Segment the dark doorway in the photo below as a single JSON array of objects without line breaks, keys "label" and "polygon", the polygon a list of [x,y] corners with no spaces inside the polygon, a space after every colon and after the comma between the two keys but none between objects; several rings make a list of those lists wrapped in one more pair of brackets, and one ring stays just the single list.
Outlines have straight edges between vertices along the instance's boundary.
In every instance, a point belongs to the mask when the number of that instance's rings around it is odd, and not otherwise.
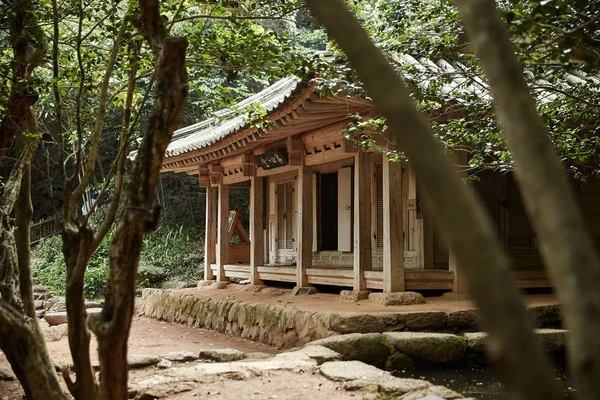
[{"label": "dark doorway", "polygon": [[338,180],[337,173],[321,174],[320,206],[321,216],[320,224],[321,228],[321,246],[320,250],[337,250],[338,242]]}]

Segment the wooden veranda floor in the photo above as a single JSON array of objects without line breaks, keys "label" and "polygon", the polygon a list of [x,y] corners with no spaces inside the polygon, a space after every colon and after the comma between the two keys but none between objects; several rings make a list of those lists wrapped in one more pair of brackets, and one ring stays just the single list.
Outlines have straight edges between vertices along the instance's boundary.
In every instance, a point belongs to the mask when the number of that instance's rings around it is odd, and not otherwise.
[{"label": "wooden veranda floor", "polygon": [[[406,290],[452,290],[454,277],[454,272],[442,270],[405,270],[405,282]],[[307,269],[308,283],[313,284],[349,287],[353,287],[353,272],[351,268],[345,267],[333,267],[327,268],[316,267]],[[296,266],[258,266],[259,280],[296,283]],[[516,271],[519,287],[524,288],[551,287],[551,285],[544,271]],[[250,265],[224,265],[226,278],[250,279]],[[383,290],[383,271],[365,271],[367,288]],[[216,264],[212,264],[211,268],[215,274],[217,269]]]}]

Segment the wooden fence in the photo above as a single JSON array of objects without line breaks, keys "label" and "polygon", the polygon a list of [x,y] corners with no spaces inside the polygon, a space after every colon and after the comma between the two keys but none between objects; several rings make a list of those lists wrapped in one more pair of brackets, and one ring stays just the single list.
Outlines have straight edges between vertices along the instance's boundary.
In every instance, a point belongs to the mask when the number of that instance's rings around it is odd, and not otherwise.
[{"label": "wooden fence", "polygon": [[31,224],[30,232],[31,236],[31,245],[37,244],[41,239],[60,233],[61,228],[57,216],[53,216],[45,219],[40,220]]}]

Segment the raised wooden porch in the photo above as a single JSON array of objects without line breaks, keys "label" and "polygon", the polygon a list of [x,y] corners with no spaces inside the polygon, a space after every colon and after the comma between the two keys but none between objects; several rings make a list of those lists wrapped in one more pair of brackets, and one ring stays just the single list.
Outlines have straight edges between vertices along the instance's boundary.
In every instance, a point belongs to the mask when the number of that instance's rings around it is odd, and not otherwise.
[{"label": "raised wooden porch", "polygon": [[[453,290],[454,272],[441,270],[405,270],[405,290]],[[314,268],[307,268],[306,274],[309,284],[349,287],[353,287],[353,269],[348,267]],[[296,283],[297,271],[297,266],[258,266],[258,278],[262,281],[271,281]],[[551,283],[545,271],[533,270],[516,271],[516,276],[519,288],[537,288],[552,287]],[[234,264],[236,265],[225,264],[225,277],[230,278],[250,279],[250,265]],[[378,271],[364,271],[367,289],[383,290],[383,271]],[[211,264],[211,270],[216,274],[217,264]]]}]

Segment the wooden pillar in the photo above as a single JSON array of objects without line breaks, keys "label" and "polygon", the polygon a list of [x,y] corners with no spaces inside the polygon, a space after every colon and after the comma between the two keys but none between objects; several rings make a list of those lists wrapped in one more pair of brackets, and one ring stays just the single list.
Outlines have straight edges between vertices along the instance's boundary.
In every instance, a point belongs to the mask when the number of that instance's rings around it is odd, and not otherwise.
[{"label": "wooden pillar", "polygon": [[364,272],[372,269],[371,227],[371,192],[370,171],[371,167],[369,154],[362,151],[358,151],[355,157],[354,180],[354,243],[353,247],[354,255],[353,282],[353,287],[354,291],[366,291],[366,282]]},{"label": "wooden pillar", "polygon": [[309,286],[307,278],[307,269],[312,267],[313,233],[313,194],[312,196],[313,187],[312,170],[304,165],[304,158],[302,158],[302,166],[298,169],[297,186],[297,227],[298,231],[297,236],[297,270],[296,287],[305,287]]},{"label": "wooden pillar", "polygon": [[218,194],[219,198],[218,205],[218,233],[217,270],[216,278],[218,282],[227,280],[225,273],[224,266],[227,262],[228,258],[229,242],[229,186],[221,183],[218,186]]},{"label": "wooden pillar", "polygon": [[206,206],[205,241],[205,259],[204,280],[214,280],[215,278],[210,265],[216,263],[216,255],[217,251],[216,247],[217,241],[217,189],[209,184],[206,188]]},{"label": "wooden pillar", "polygon": [[383,288],[384,292],[400,292],[405,290],[404,261],[404,228],[403,218],[406,205],[403,201],[402,190],[402,166],[400,162],[390,162],[384,155],[383,166],[383,281]]},{"label": "wooden pillar", "polygon": [[263,194],[264,180],[262,177],[258,177],[254,174],[251,178],[250,197],[250,280],[252,285],[257,285],[262,284],[258,276],[258,266],[264,265],[264,247],[263,218],[263,211],[264,199]]},{"label": "wooden pillar", "polygon": [[[457,293],[468,293],[466,278],[463,269],[459,267],[458,262],[455,255],[454,251],[450,246],[449,253],[449,270],[454,272],[453,288],[452,292]],[[453,153],[452,156],[456,168],[464,167],[467,163],[467,158],[468,158],[466,153],[461,152],[459,153]],[[464,179],[464,172],[462,176]]]}]

